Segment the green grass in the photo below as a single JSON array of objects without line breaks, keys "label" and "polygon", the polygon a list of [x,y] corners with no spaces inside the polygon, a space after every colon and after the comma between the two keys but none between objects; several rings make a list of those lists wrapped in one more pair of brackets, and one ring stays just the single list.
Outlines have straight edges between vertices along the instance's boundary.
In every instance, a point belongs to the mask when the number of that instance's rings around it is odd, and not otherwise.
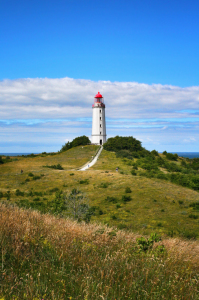
[{"label": "green grass", "polygon": [[[115,153],[103,150],[96,164],[88,170],[83,172],[76,170],[90,160],[97,150],[98,146],[84,146],[73,148],[65,152],[56,154],[52,156],[48,155],[41,155],[34,157],[18,157],[18,161],[9,162],[0,166],[1,178],[0,186],[1,200],[11,203],[16,202],[25,207],[33,207],[47,213],[49,204],[55,197],[56,188],[60,190],[67,195],[75,188],[81,190],[89,200],[89,205],[94,208],[94,214],[91,218],[91,222],[97,221],[110,226],[114,226],[143,234],[149,234],[152,232],[156,232],[162,235],[176,236],[180,236],[188,238],[198,238],[199,226],[199,212],[194,205],[199,201],[199,192],[183,187],[167,181],[155,178],[147,178],[139,175],[133,176],[131,173],[132,168],[131,161],[127,159],[116,158]],[[56,165],[60,164],[65,170],[59,170],[43,167],[47,165]],[[107,197],[113,197],[117,201],[106,201]],[[16,196],[16,190],[20,190],[21,195]],[[126,196],[130,196],[127,202],[123,200]],[[130,188],[131,193],[126,193],[126,188]],[[42,197],[34,194],[42,192]],[[139,166],[136,172],[140,172],[141,168]],[[41,198],[36,201],[32,200],[38,197]],[[178,160],[175,164],[181,164]],[[119,171],[115,172],[118,166]],[[24,169],[21,175],[21,169]],[[137,162],[135,158],[133,162]]]}]

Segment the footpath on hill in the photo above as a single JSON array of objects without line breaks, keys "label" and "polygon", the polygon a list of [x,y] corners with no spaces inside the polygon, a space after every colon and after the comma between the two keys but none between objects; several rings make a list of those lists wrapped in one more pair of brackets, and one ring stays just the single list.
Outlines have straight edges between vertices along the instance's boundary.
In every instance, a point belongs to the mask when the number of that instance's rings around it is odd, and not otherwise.
[{"label": "footpath on hill", "polygon": [[88,169],[94,165],[97,161],[103,149],[103,146],[101,146],[99,150],[95,156],[92,160],[93,161],[91,161],[87,163],[80,169],[78,170],[80,171],[84,171]]}]

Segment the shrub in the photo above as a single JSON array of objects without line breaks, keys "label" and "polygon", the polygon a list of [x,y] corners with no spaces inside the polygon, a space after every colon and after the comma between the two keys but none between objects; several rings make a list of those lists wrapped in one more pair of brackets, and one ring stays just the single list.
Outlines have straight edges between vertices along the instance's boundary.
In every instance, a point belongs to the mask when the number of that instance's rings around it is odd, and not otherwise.
[{"label": "shrub", "polygon": [[34,174],[31,172],[29,172],[28,176],[30,177],[34,177]]},{"label": "shrub", "polygon": [[75,173],[71,173],[70,176],[73,176],[74,174]]},{"label": "shrub", "polygon": [[132,153],[128,150],[121,150],[117,152],[116,153],[116,157],[127,158],[132,160],[133,158]]},{"label": "shrub", "polygon": [[89,179],[84,179],[86,180],[80,180],[79,182],[80,184],[84,184],[88,185],[89,183]]},{"label": "shrub", "polygon": [[0,164],[3,164],[4,162],[2,156],[0,156]]},{"label": "shrub", "polygon": [[168,179],[166,174],[162,173],[158,173],[156,177],[159,179],[166,180]]},{"label": "shrub", "polygon": [[24,192],[21,192],[18,188],[15,193],[16,196],[24,196]]},{"label": "shrub", "polygon": [[169,160],[173,160],[177,161],[178,155],[177,154],[167,153],[166,154],[166,158]]},{"label": "shrub", "polygon": [[184,201],[180,200],[177,202],[181,205],[184,203],[182,202]]},{"label": "shrub", "polygon": [[10,200],[11,195],[10,191],[7,191],[5,194],[5,197],[8,199],[6,200]]},{"label": "shrub", "polygon": [[141,142],[137,140],[131,136],[129,137],[125,137],[117,136],[113,138],[109,138],[105,144],[103,146],[105,150],[109,151],[113,151],[117,152],[123,150],[128,150],[131,152],[137,152],[142,150]]},{"label": "shrub", "polygon": [[48,191],[51,193],[59,191],[59,188],[56,187],[51,189]]},{"label": "shrub", "polygon": [[189,218],[198,219],[199,217],[198,215],[191,214],[190,213]]},{"label": "shrub", "polygon": [[36,180],[41,179],[41,176],[35,175],[33,176],[33,180]]},{"label": "shrub", "polygon": [[62,147],[60,151],[61,152],[66,151],[74,147],[77,147],[78,146],[90,144],[91,142],[88,137],[87,138],[84,134],[83,136],[78,137],[73,140],[72,142],[68,142],[64,145]]},{"label": "shrub", "polygon": [[44,195],[42,194],[44,193],[40,192],[35,191],[34,194],[36,196],[41,196],[42,197]]},{"label": "shrub", "polygon": [[40,197],[37,197],[32,200],[34,201],[40,201]]},{"label": "shrub", "polygon": [[159,154],[156,150],[152,150],[151,153],[151,154],[155,156],[159,156]]},{"label": "shrub", "polygon": [[99,187],[102,188],[107,188],[109,184],[110,183],[101,183]]},{"label": "shrub", "polygon": [[134,165],[132,169],[134,170],[138,170],[138,169],[137,165]]},{"label": "shrub", "polygon": [[133,168],[131,171],[131,174],[134,176],[138,175],[137,174]]},{"label": "shrub", "polygon": [[188,239],[197,239],[198,233],[198,232],[186,230],[185,229],[182,233],[181,231],[181,236],[182,236]]},{"label": "shrub", "polygon": [[122,201],[126,203],[127,202],[131,201],[132,200],[131,196],[123,195],[122,197]]},{"label": "shrub", "polygon": [[143,237],[139,238],[136,239],[137,243],[138,246],[140,250],[145,252],[151,249],[155,241],[156,242],[157,242],[161,240],[161,238],[155,233],[151,233],[150,237],[148,239]]},{"label": "shrub", "polygon": [[3,198],[3,194],[4,193],[0,192],[0,199]]},{"label": "shrub", "polygon": [[131,193],[132,191],[130,187],[126,187],[125,192],[126,193]]},{"label": "shrub", "polygon": [[121,224],[118,224],[117,228],[118,226],[118,229],[123,230],[121,229],[126,229],[127,227],[127,225],[123,223],[119,223]]},{"label": "shrub", "polygon": [[193,207],[194,210],[199,210],[199,201],[195,202],[194,202],[189,205],[189,207]]},{"label": "shrub", "polygon": [[49,165],[43,166],[43,167],[55,169],[62,170],[64,170],[64,168],[59,164],[55,165],[53,165],[47,166]]},{"label": "shrub", "polygon": [[116,203],[118,200],[116,197],[108,196],[105,198],[105,201],[110,202]]}]

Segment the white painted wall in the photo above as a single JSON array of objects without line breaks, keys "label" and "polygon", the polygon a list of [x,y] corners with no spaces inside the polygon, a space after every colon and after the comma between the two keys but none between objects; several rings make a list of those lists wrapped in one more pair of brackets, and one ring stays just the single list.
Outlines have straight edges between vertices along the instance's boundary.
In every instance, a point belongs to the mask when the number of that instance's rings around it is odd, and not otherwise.
[{"label": "white painted wall", "polygon": [[[105,112],[105,107],[103,107],[103,104],[97,103],[95,103],[92,108],[93,112],[92,121],[92,143],[94,144],[101,144],[103,145],[106,141],[106,131]],[[100,143],[100,139],[103,142],[101,143]]]}]

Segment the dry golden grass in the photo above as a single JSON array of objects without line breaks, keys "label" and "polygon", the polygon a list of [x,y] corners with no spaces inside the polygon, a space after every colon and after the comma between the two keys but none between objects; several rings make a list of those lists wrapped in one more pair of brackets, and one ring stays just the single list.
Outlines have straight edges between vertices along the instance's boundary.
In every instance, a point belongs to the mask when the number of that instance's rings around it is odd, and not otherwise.
[{"label": "dry golden grass", "polygon": [[42,215],[37,211],[25,210],[2,204],[0,206],[1,275],[2,283],[0,294],[5,299],[38,299],[86,299],[90,300],[95,299],[157,299],[198,299],[199,266],[198,241],[190,242],[179,239],[165,239],[160,243],[165,245],[166,251],[158,252],[159,243],[155,243],[154,249],[147,253],[140,252],[136,246],[136,239],[139,235],[118,230],[97,224],[89,224],[79,223],[66,219],[57,218],[51,215]]}]

